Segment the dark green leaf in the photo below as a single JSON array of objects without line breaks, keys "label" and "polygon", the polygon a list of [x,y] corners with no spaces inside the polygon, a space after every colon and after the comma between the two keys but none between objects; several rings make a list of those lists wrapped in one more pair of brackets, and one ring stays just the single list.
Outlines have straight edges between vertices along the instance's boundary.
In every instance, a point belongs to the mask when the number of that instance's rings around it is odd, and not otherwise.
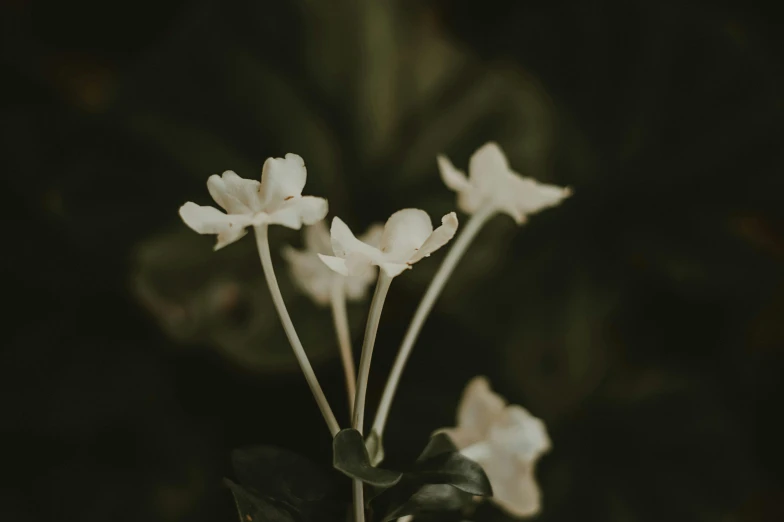
[{"label": "dark green leaf", "polygon": [[441,453],[441,454],[417,464],[417,470],[414,474],[425,484],[448,484],[473,495],[482,496],[492,496],[492,488],[484,471],[480,465],[457,452]]},{"label": "dark green leaf", "polygon": [[457,448],[451,438],[446,433],[440,432],[432,435],[425,448],[417,459],[417,464],[439,455],[450,452],[456,452]]},{"label": "dark green leaf", "polygon": [[408,477],[398,485],[385,491],[373,500],[372,504],[374,511],[384,522],[408,515],[420,516],[429,514],[455,512],[472,503],[472,496],[450,485],[444,484],[422,484]]},{"label": "dark green leaf", "polygon": [[295,522],[296,520],[289,510],[284,507],[257,495],[228,479],[224,479],[224,483],[229,487],[234,497],[240,520],[240,522]]},{"label": "dark green leaf", "polygon": [[[279,507],[292,514],[298,520],[333,520],[335,515],[344,511],[336,480],[327,473],[302,456],[284,449],[270,446],[252,446],[238,449],[232,452],[232,461],[236,475],[242,485],[244,494],[250,493],[263,502],[265,506]],[[236,485],[231,487],[235,494],[235,500],[238,496]],[[238,499],[237,504],[241,512],[243,506]]]},{"label": "dark green leaf", "polygon": [[402,473],[380,468],[373,467],[362,436],[356,429],[343,429],[335,437],[333,443],[333,464],[334,468],[352,478],[358,479],[373,486],[388,488],[399,482],[402,477]]}]

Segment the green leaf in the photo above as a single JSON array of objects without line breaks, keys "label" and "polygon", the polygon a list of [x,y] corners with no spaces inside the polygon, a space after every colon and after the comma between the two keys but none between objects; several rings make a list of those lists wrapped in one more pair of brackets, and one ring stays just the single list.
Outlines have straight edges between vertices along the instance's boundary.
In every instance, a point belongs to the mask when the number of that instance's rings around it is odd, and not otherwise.
[{"label": "green leaf", "polygon": [[417,463],[420,463],[437,456],[445,453],[454,452],[458,451],[458,450],[451,438],[445,433],[440,432],[431,436],[425,448],[417,459]]},{"label": "green leaf", "polygon": [[224,483],[229,487],[234,497],[240,520],[240,522],[295,522],[295,518],[287,509],[257,495],[228,479],[224,479]]},{"label": "green leaf", "polygon": [[333,467],[348,476],[373,486],[384,488],[392,487],[401,480],[403,473],[374,467],[371,463],[369,455],[362,436],[356,429],[343,429],[335,437],[333,443]]},{"label": "green leaf", "polygon": [[421,485],[410,479],[405,479],[399,485],[384,492],[373,500],[373,510],[384,522],[408,515],[420,516],[438,513],[456,512],[460,511],[466,506],[472,503],[472,496],[450,485],[444,484],[429,484]]},{"label": "green leaf", "polygon": [[492,487],[483,469],[479,464],[457,452],[449,452],[440,454],[418,464],[417,476],[421,478],[422,482],[429,484],[449,484],[461,490],[476,496],[492,496]]},{"label": "green leaf", "polygon": [[[278,508],[295,516],[297,520],[332,520],[336,513],[344,511],[334,478],[301,455],[284,449],[270,446],[251,446],[232,451],[232,462],[236,475],[242,486],[231,486],[240,511],[256,506],[256,510]],[[248,502],[254,505],[249,507]]]}]

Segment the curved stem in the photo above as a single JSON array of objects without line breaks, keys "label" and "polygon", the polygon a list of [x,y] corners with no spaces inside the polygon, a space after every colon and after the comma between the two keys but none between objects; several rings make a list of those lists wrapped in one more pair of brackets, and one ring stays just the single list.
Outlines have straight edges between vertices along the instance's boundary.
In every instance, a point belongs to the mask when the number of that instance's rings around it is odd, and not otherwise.
[{"label": "curved stem", "polygon": [[491,208],[485,208],[478,211],[470,218],[446,256],[431,282],[418,307],[401,345],[384,389],[373,425],[373,430],[379,438],[382,436],[396,390],[406,363],[426,319],[454,269],[486,221],[495,214],[495,210]]},{"label": "curved stem", "polygon": [[[371,304],[367,321],[360,360],[356,394],[352,419],[352,427],[363,434],[364,412],[368,381],[372,355],[383,306],[392,278],[379,269],[379,277]],[[355,522],[364,522],[365,518],[363,492],[363,483],[359,480],[354,480],[353,486]]]},{"label": "curved stem", "polygon": [[314,372],[289,315],[277,282],[270,254],[267,225],[255,226],[257,245],[265,277],[275,306],[287,336],[304,375],[331,433],[333,437],[340,431],[339,425],[332,411]]},{"label": "curved stem", "polygon": [[330,296],[332,314],[342,361],[345,376],[349,408],[349,415],[353,416],[353,408],[356,391],[356,372],[351,343],[350,332],[347,314],[345,293],[343,283],[343,277],[335,274]]}]

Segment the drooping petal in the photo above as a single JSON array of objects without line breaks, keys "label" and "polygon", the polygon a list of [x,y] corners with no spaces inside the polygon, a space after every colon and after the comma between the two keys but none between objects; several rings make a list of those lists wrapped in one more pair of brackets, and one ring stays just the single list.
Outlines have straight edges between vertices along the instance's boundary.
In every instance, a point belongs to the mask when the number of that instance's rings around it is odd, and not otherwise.
[{"label": "drooping petal", "polygon": [[478,149],[471,157],[469,161],[469,178],[472,185],[486,195],[492,194],[492,192],[506,189],[503,185],[503,175],[509,171],[509,167],[507,159],[497,143],[493,142],[489,142]]},{"label": "drooping petal", "polygon": [[454,191],[459,192],[470,189],[471,186],[468,179],[463,172],[455,168],[451,161],[446,156],[440,155],[437,158],[437,162],[442,180],[447,187]]},{"label": "drooping petal", "polygon": [[328,206],[327,201],[323,198],[308,196],[302,197],[294,197],[284,202],[271,212],[269,212],[266,222],[272,224],[279,224],[294,229],[300,229],[304,223],[306,225],[311,225],[323,219],[326,215],[328,211]]},{"label": "drooping petal", "polygon": [[324,264],[335,272],[344,276],[348,276],[349,274],[348,268],[346,266],[346,260],[342,258],[334,256],[329,256],[322,254],[318,254],[318,256]]},{"label": "drooping petal", "polygon": [[188,226],[198,233],[203,234],[217,234],[216,250],[221,248],[239,239],[245,235],[245,229],[250,223],[248,217],[243,215],[228,215],[213,207],[198,205],[192,202],[186,202],[179,210],[179,215]]},{"label": "drooping petal", "polygon": [[413,257],[411,258],[410,263],[414,263],[431,254],[440,248],[453,238],[456,232],[458,225],[458,221],[455,213],[452,212],[442,217],[442,225],[437,228],[425,241]]},{"label": "drooping petal", "polygon": [[225,171],[221,176],[213,175],[208,178],[207,185],[210,194],[216,202],[230,214],[239,214],[256,212],[262,210],[259,192],[260,183],[256,180],[244,179],[232,171]]},{"label": "drooping petal", "polygon": [[383,256],[381,251],[357,239],[346,224],[338,217],[334,217],[330,231],[332,250],[336,256],[343,258],[347,257],[350,253],[355,252],[362,254],[375,262],[379,262],[383,260]]},{"label": "drooping petal", "polygon": [[423,244],[431,234],[433,230],[430,218],[426,212],[420,209],[409,208],[395,212],[386,222],[381,240],[381,250],[386,256],[386,262],[403,263],[408,261]]},{"label": "drooping petal", "polygon": [[471,380],[464,390],[457,413],[457,430],[461,433],[460,437],[464,443],[469,444],[485,438],[489,432],[493,422],[503,413],[506,402],[502,397],[492,391],[487,378],[480,376]]},{"label": "drooping petal", "polygon": [[307,174],[304,160],[297,154],[289,153],[283,158],[268,158],[263,165],[260,191],[265,208],[273,209],[288,199],[300,196],[306,182]]}]

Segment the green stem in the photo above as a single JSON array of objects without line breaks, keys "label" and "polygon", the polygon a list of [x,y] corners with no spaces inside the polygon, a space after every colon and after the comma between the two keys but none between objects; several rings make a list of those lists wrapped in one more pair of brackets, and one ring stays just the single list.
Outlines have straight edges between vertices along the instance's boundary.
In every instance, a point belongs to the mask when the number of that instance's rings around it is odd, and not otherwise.
[{"label": "green stem", "polygon": [[289,315],[278,284],[276,278],[270,254],[267,224],[255,227],[257,245],[263,270],[276,309],[292,348],[308,384],[330,431],[333,437],[341,430],[315,374]]},{"label": "green stem", "polygon": [[384,389],[372,428],[380,442],[395,394],[405,365],[426,319],[454,269],[482,227],[496,212],[491,208],[485,208],[478,211],[470,218],[449,251],[431,282],[418,307],[401,345]]},{"label": "green stem", "polygon": [[[393,278],[385,274],[383,270],[379,270],[379,277],[371,304],[367,322],[360,360],[356,394],[352,420],[352,427],[363,434],[364,414],[368,380],[373,350],[384,302]],[[364,522],[365,518],[363,492],[363,483],[359,480],[354,480],[353,486],[355,522]]]},{"label": "green stem", "polygon": [[356,392],[356,372],[351,343],[350,332],[347,314],[345,293],[343,283],[343,277],[339,275],[335,274],[330,296],[332,314],[342,361],[345,376],[349,408],[349,415],[353,416],[353,408]]}]

